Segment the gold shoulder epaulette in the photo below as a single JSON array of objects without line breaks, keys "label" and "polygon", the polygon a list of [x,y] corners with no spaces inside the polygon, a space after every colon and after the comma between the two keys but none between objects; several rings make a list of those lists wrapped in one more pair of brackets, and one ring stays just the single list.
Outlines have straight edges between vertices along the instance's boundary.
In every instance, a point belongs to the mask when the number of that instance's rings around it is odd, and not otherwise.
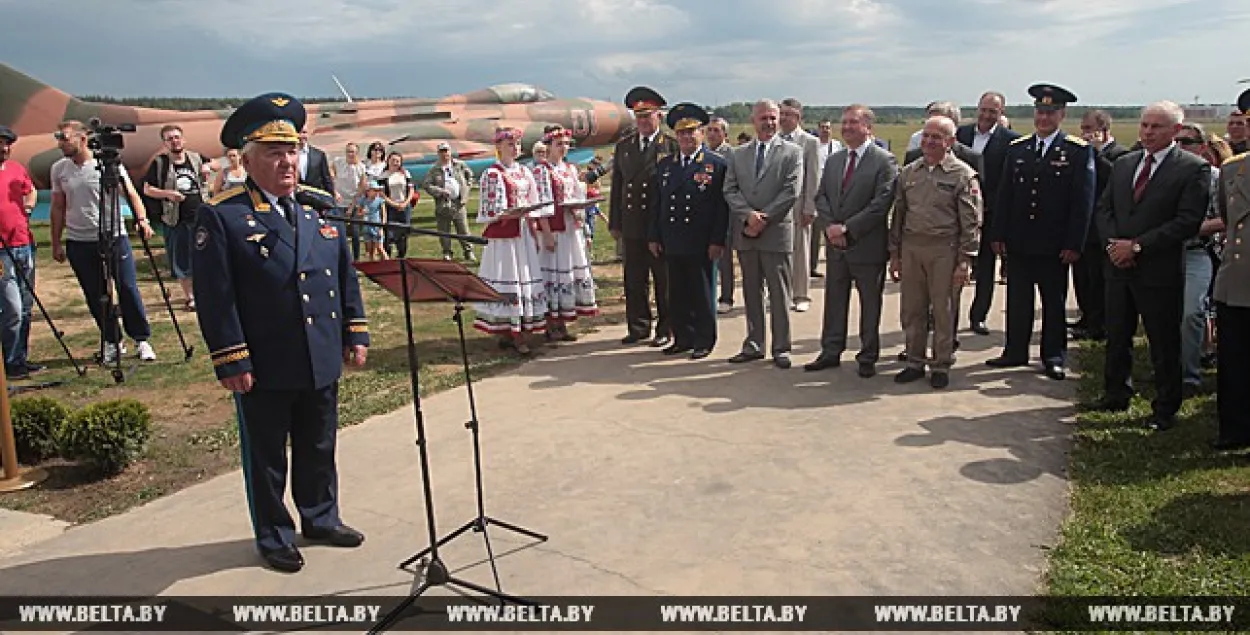
[{"label": "gold shoulder epaulette", "polygon": [[1080,137],[1069,134],[1065,136],[1066,140],[1077,145],[1084,146],[1088,145],[1088,142],[1084,139]]},{"label": "gold shoulder epaulette", "polygon": [[1010,142],[1010,145],[1014,145],[1021,142],[1028,140],[1032,135],[1022,135],[1017,137]]},{"label": "gold shoulder epaulette", "polygon": [[207,203],[210,205],[216,205],[225,201],[246,191],[246,186],[236,186],[223,191],[209,199]]},{"label": "gold shoulder epaulette", "polygon": [[1222,165],[1226,166],[1243,160],[1250,156],[1250,152],[1245,152],[1233,156],[1226,160]]},{"label": "gold shoulder epaulette", "polygon": [[320,195],[328,197],[333,198],[333,195],[328,192],[321,189],[301,184],[298,189],[311,192]]}]

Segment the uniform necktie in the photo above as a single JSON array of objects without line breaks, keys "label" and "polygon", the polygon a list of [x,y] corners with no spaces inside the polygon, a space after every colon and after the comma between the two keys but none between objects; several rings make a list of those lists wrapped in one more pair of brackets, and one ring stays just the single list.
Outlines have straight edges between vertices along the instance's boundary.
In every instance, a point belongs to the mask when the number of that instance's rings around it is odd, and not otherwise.
[{"label": "uniform necktie", "polygon": [[853,152],[849,152],[849,159],[846,171],[841,186],[842,191],[846,190],[851,179],[853,177],[856,165],[857,156],[857,152],[851,151]]},{"label": "uniform necktie", "polygon": [[279,202],[285,212],[286,218],[291,226],[295,228],[297,224],[296,219],[297,207],[294,200],[289,196],[284,196],[279,199]]},{"label": "uniform necktie", "polygon": [[1037,141],[1036,153],[1038,158],[1043,158],[1045,151],[1045,141],[1039,137]]},{"label": "uniform necktie", "polygon": [[683,156],[682,161],[682,167],[685,168],[689,166],[690,162],[690,157],[688,156]]},{"label": "uniform necktie", "polygon": [[650,138],[643,138],[642,143],[642,151],[644,152],[648,149],[650,140]]},{"label": "uniform necktie", "polygon": [[765,146],[763,143],[757,143],[757,152],[755,168],[755,176],[758,178],[762,172],[764,166]]},{"label": "uniform necktie", "polygon": [[1141,171],[1134,184],[1134,201],[1137,202],[1141,200],[1151,175],[1151,170],[1153,162],[1153,154],[1147,154],[1143,162]]}]

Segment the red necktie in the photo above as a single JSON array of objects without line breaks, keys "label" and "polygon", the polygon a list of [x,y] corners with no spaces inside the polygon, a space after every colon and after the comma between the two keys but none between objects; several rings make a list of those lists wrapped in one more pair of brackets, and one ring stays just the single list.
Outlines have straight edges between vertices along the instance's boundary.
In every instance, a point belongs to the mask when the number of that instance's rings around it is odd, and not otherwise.
[{"label": "red necktie", "polygon": [[843,192],[847,189],[850,181],[854,174],[856,163],[857,153],[853,151],[849,153],[849,160],[845,174],[842,183],[841,188]]},{"label": "red necktie", "polygon": [[1134,201],[1139,202],[1143,195],[1151,175],[1151,169],[1153,161],[1153,154],[1147,154],[1142,166],[1141,171],[1134,184]]}]

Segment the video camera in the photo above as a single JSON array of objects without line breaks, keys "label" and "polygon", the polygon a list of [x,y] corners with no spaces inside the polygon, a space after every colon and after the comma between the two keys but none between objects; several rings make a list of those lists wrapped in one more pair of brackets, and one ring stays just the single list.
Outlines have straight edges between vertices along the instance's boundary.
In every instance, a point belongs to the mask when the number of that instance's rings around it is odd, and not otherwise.
[{"label": "video camera", "polygon": [[117,158],[124,147],[124,138],[121,133],[131,133],[136,131],[136,126],[132,124],[125,124],[113,125],[105,124],[98,118],[90,118],[89,123],[90,130],[88,138],[88,146],[99,159]]}]

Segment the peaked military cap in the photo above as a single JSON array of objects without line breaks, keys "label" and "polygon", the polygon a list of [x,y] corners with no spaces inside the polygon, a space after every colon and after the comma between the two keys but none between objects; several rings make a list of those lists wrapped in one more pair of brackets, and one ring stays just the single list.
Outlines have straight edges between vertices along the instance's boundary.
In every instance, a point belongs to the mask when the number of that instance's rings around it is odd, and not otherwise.
[{"label": "peaked military cap", "polygon": [[1244,114],[1246,113],[1250,113],[1250,89],[1245,90],[1247,91],[1242,92],[1237,101],[1237,106],[1239,111]]},{"label": "peaked military cap", "polygon": [[7,126],[0,125],[0,139],[6,139],[10,143],[16,143],[18,136],[13,130]]},{"label": "peaked military cap", "polygon": [[220,138],[222,145],[228,149],[238,149],[249,142],[299,143],[299,132],[303,129],[306,119],[306,112],[302,103],[293,96],[282,93],[268,93],[256,97],[246,102],[233,112],[223,126]]},{"label": "peaked military cap", "polygon": [[666,120],[668,125],[674,132],[699,127],[707,124],[710,118],[707,112],[701,107],[691,103],[686,102],[674,106],[669,112]]},{"label": "peaked military cap", "polygon": [[1066,107],[1067,104],[1077,102],[1077,97],[1073,93],[1061,87],[1050,84],[1039,83],[1032,86],[1028,89],[1029,94],[1035,98],[1035,107],[1040,110],[1055,110]]},{"label": "peaked military cap", "polygon": [[629,108],[636,114],[647,114],[658,110],[666,105],[666,101],[659,93],[652,89],[647,87],[640,86],[632,89],[627,93],[624,101],[625,105]]}]

